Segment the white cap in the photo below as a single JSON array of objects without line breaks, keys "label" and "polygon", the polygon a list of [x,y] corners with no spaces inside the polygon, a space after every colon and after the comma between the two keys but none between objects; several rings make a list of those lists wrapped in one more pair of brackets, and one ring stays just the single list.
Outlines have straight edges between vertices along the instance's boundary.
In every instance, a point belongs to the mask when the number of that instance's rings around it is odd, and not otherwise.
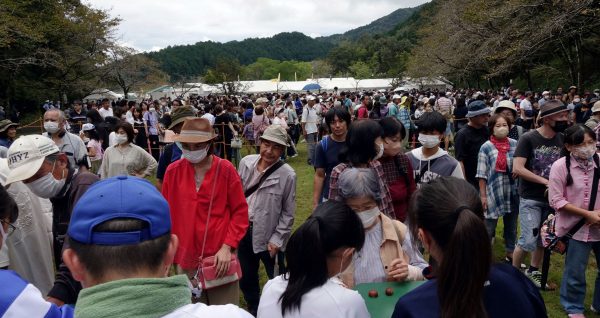
[{"label": "white cap", "polygon": [[551,94],[550,93],[549,91],[543,91],[542,96],[547,95]]},{"label": "white cap", "polygon": [[96,129],[94,128],[96,127],[92,124],[90,123],[87,123],[83,124],[81,129],[84,131],[88,131]]},{"label": "white cap", "polygon": [[305,98],[309,101],[313,100],[312,101],[316,100],[316,97],[312,95],[309,95]]},{"label": "white cap", "polygon": [[401,99],[401,96],[397,94],[395,94],[394,96],[393,94],[392,100],[397,99]]},{"label": "white cap", "polygon": [[23,136],[14,141],[10,148],[8,150],[7,160],[10,171],[6,180],[6,184],[25,180],[33,176],[39,170],[47,156],[59,152],[59,149],[56,145],[50,138],[40,135],[26,135],[28,136]]}]

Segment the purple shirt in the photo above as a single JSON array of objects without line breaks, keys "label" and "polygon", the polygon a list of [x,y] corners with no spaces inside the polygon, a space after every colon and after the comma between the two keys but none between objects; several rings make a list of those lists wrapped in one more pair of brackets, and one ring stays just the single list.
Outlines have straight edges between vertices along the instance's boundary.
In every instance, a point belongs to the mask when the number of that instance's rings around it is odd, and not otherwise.
[{"label": "purple shirt", "polygon": [[[595,166],[593,162],[586,167],[584,167],[571,157],[570,164],[570,171],[573,182],[570,186],[566,186],[567,174],[566,161],[566,157],[563,157],[554,162],[550,171],[548,195],[550,205],[557,211],[555,224],[557,236],[563,236],[577,223],[581,220],[580,216],[560,210],[569,203],[583,209],[588,210],[593,178],[593,170]],[[600,226],[597,224],[591,226],[586,223],[573,237],[573,239],[584,242],[593,242],[600,241]],[[600,210],[600,198],[597,198],[594,206],[594,210]]]}]

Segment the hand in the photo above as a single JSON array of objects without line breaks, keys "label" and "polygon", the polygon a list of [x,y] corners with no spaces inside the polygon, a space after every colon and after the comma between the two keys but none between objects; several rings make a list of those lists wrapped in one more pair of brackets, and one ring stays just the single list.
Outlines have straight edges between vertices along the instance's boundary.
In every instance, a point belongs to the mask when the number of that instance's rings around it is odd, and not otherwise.
[{"label": "hand", "polygon": [[231,249],[228,245],[224,244],[223,245],[220,249],[215,255],[215,266],[217,273],[217,278],[221,278],[222,277],[228,272],[230,264],[231,258]]},{"label": "hand", "polygon": [[274,244],[270,242],[269,242],[267,246],[267,249],[271,258],[273,258],[276,256],[280,249],[280,247],[279,247]]},{"label": "hand", "polygon": [[49,296],[46,299],[47,301],[52,303],[60,307],[61,305],[62,307],[65,303],[62,300]]},{"label": "hand", "polygon": [[588,211],[590,212],[586,214],[585,218],[587,223],[590,224],[595,224],[600,223],[600,210],[596,210],[592,211]]},{"label": "hand", "polygon": [[390,279],[396,281],[401,282],[406,280],[408,276],[408,265],[405,261],[405,260],[401,258],[396,258],[398,259],[394,259],[388,267],[388,279]]},{"label": "hand", "polygon": [[134,134],[137,134],[138,132],[138,130],[136,129],[134,129]]},{"label": "hand", "polygon": [[485,194],[481,194],[480,197],[482,204],[483,210],[486,211],[488,206],[487,205],[487,198]]}]

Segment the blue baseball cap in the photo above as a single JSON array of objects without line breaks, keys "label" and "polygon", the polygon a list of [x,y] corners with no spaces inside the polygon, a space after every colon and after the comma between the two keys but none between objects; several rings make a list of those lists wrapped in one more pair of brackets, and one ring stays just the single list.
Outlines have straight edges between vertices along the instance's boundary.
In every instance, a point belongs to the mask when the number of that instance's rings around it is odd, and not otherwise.
[{"label": "blue baseball cap", "polygon": [[[78,201],[74,208],[67,233],[70,238],[78,242],[85,244],[115,246],[136,244],[162,236],[170,232],[171,226],[170,212],[168,203],[158,190],[149,181],[137,177],[117,176],[94,183]],[[94,231],[95,227],[104,222],[119,218],[137,219],[145,222],[149,225],[141,230],[122,232],[100,232]]]}]

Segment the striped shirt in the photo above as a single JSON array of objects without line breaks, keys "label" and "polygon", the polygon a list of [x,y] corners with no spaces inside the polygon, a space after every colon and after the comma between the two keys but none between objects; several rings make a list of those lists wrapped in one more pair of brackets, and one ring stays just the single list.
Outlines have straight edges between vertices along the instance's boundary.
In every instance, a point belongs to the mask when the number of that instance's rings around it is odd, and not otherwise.
[{"label": "striped shirt", "polygon": [[356,252],[353,256],[354,268],[354,283],[355,285],[363,283],[385,282],[387,277],[381,257],[380,252],[380,247],[383,241],[383,232],[381,222],[379,222],[365,233],[365,241],[361,250]]}]

